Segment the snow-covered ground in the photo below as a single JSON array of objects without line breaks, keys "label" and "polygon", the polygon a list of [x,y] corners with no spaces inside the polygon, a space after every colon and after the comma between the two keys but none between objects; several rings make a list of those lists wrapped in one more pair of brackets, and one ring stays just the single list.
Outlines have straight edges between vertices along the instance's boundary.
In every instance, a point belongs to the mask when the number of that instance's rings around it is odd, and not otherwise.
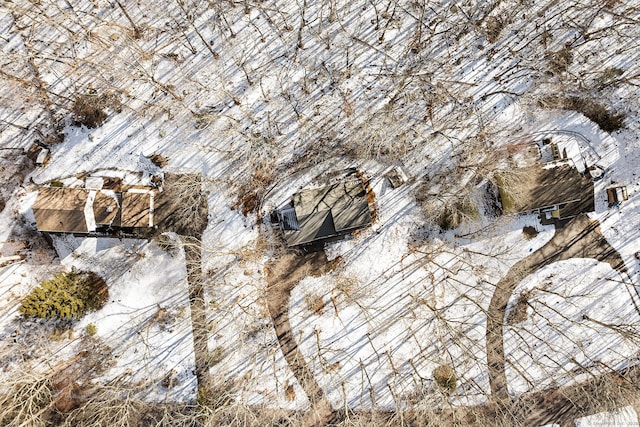
[{"label": "snow-covered ground", "polygon": [[[141,172],[143,180],[160,171],[147,157],[159,153],[169,160],[163,172],[200,173],[208,194],[209,220],[202,244],[212,377],[248,404],[304,409],[308,402],[279,349],[266,306],[265,265],[281,247],[253,212],[245,217],[234,208],[240,187],[264,185],[263,216],[324,173],[356,166],[372,179],[378,219],[372,226],[326,248],[329,259],[341,257],[344,265],[318,278],[306,278],[293,290],[289,308],[293,332],[308,363],[334,407],[381,408],[478,404],[489,398],[485,348],[486,310],[496,285],[512,265],[547,243],[555,231],[531,216],[497,218],[481,207],[479,222],[438,234],[415,194],[429,187],[428,197],[481,189],[497,166],[507,165],[509,146],[550,137],[563,144],[576,167],[598,165],[606,174],[595,184],[596,210],[590,218],[600,220],[602,233],[624,259],[628,278],[593,260],[577,259],[551,265],[519,283],[510,305],[524,290],[533,290],[527,320],[504,329],[509,387],[512,394],[580,380],[585,371],[633,363],[639,342],[627,339],[624,328],[636,329],[640,269],[634,253],[640,250],[640,124],[637,8],[625,2],[531,2],[446,1],[427,5],[420,2],[340,1],[300,3],[275,0],[213,4],[198,2],[123,2],[123,8],[94,2],[49,0],[40,2],[15,1],[1,7],[0,148],[28,148],[35,140],[44,141],[56,122],[64,141],[52,145],[49,164],[30,172],[0,215],[0,241],[7,241],[31,224],[35,185],[57,180],[72,183],[81,173],[112,170]],[[74,266],[94,271],[106,277],[111,296],[108,305],[74,325],[75,338],[50,343],[38,364],[68,357],[88,324],[96,324],[98,337],[113,349],[114,364],[98,381],[120,377],[143,386],[151,399],[195,400],[193,345],[183,254],[166,254],[154,242],[62,237],[55,239],[61,265],[35,265],[29,260],[0,269],[0,328],[4,345],[8,347],[20,297],[57,270]],[[581,113],[541,107],[543,98],[591,94],[610,111],[625,113],[624,129],[608,134]],[[106,106],[107,121],[93,130],[73,125],[72,108],[75,97],[93,91],[115,95],[122,105]],[[431,373],[441,364],[452,366],[459,380],[449,396],[439,392]],[[605,189],[614,184],[627,185],[630,200],[608,209]],[[410,179],[393,190],[382,175],[398,165]],[[169,392],[158,383],[173,370],[178,382]],[[527,224],[540,233],[528,240],[521,231]],[[322,311],[312,309],[318,297],[324,302]]]},{"label": "snow-covered ground", "polygon": [[[87,325],[95,326],[95,339],[110,348],[109,354],[101,363],[104,373],[94,381],[98,384],[104,384],[117,380],[122,386],[138,391],[141,397],[150,401],[193,401],[196,384],[194,372],[193,345],[184,256],[173,257],[152,244],[138,240],[101,239],[66,236],[53,240],[58,251],[61,255],[61,265],[47,266],[30,266],[23,263],[3,269],[1,279],[3,298],[2,316],[0,325],[3,341],[9,351],[13,348],[11,342],[17,330],[18,336],[28,334],[14,321],[18,317],[17,308],[20,299],[41,281],[50,277],[54,272],[74,267],[84,271],[92,271],[105,278],[109,289],[109,299],[102,309],[89,313],[74,325],[72,331],[55,340],[46,336],[32,345],[37,346],[37,354],[28,364],[39,370],[56,363],[71,359],[82,350],[82,339],[87,333]],[[28,367],[13,364],[4,367],[8,376],[12,374],[11,368],[19,370]],[[174,381],[171,388],[163,387],[162,380],[170,376]]]},{"label": "snow-covered ground", "polygon": [[600,413],[589,416],[576,419],[575,422],[576,427],[598,427],[602,426],[613,427],[637,427],[640,423],[638,416],[634,408],[630,406],[626,406],[614,411]]},{"label": "snow-covered ground", "polygon": [[[56,247],[73,245],[75,249],[61,261],[65,267],[94,272],[105,278],[109,289],[109,301],[99,310],[88,314],[73,327],[80,334],[90,323],[96,326],[96,337],[111,348],[113,367],[104,373],[98,382],[118,381],[140,390],[145,398],[152,401],[192,401],[196,388],[193,342],[184,258],[183,254],[170,255],[155,245],[142,240],[126,240],[102,238],[78,239],[69,236],[64,242],[56,242]],[[162,385],[162,381],[168,377],[173,378],[174,384],[170,389]]]},{"label": "snow-covered ground", "polygon": [[[535,216],[494,220],[472,240],[460,239],[453,242],[435,240],[426,245],[411,249],[411,232],[420,219],[415,207],[407,196],[408,186],[384,192],[385,180],[379,179],[374,182],[373,190],[382,195],[377,200],[380,215],[378,224],[353,239],[330,245],[327,249],[329,257],[343,257],[345,268],[338,273],[303,280],[293,292],[290,305],[291,320],[304,353],[329,395],[334,407],[343,407],[345,400],[352,407],[364,409],[374,404],[383,408],[405,407],[412,402],[443,404],[432,377],[433,369],[442,364],[452,365],[459,379],[458,387],[451,397],[458,404],[478,404],[486,401],[488,394],[485,348],[485,313],[496,282],[518,261],[539,248],[552,237],[554,228],[541,226]],[[320,296],[326,305],[321,316],[313,312],[306,301]],[[534,239],[526,240],[521,230],[525,225],[535,226],[540,232]]]},{"label": "snow-covered ground", "polygon": [[637,363],[638,339],[636,331],[640,325],[639,298],[633,285],[627,282],[607,264],[591,259],[577,258],[555,263],[538,271],[523,281],[514,292],[513,305],[521,293],[528,293],[527,319],[519,324],[507,327],[504,337],[507,368],[510,390],[514,395],[551,386],[561,386],[574,381],[587,379],[598,372],[605,372]]}]

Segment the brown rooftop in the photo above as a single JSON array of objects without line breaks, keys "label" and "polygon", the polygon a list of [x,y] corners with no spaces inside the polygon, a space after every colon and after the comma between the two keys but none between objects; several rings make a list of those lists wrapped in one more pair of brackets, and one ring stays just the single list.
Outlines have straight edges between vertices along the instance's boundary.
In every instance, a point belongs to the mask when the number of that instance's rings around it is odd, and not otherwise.
[{"label": "brown rooftop", "polygon": [[98,191],[94,197],[93,208],[96,225],[120,226],[120,206],[115,192],[108,192]]},{"label": "brown rooftop", "polygon": [[88,196],[88,192],[84,189],[70,188],[47,187],[39,190],[38,195],[32,209],[35,217],[37,226],[39,231],[64,232],[88,232],[84,211]]},{"label": "brown rooftop", "polygon": [[568,218],[583,213],[594,211],[594,186],[592,181],[584,176],[576,169],[568,165],[563,165],[546,169],[539,166],[534,166],[524,169],[525,173],[529,175],[523,189],[522,194],[517,201],[511,200],[501,192],[503,206],[507,212],[526,212],[546,209],[555,206],[559,209],[559,218]]},{"label": "brown rooftop", "polygon": [[151,202],[151,195],[147,192],[140,193],[136,192],[124,192],[122,195],[121,218],[121,227],[149,227],[153,225],[150,224]]}]

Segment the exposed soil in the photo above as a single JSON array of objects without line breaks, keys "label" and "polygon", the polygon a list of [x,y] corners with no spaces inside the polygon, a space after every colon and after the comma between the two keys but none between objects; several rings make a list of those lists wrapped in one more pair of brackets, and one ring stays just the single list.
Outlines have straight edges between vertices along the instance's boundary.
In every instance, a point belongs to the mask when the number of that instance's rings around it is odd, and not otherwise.
[{"label": "exposed soil", "polygon": [[310,401],[311,408],[304,418],[304,426],[323,426],[335,418],[335,414],[322,389],[318,384],[313,374],[309,368],[298,346],[292,331],[288,315],[289,300],[292,289],[303,279],[308,276],[318,276],[331,269],[334,264],[328,263],[324,252],[314,252],[304,255],[288,254],[280,258],[267,267],[267,304],[274,326],[281,349],[288,364]]},{"label": "exposed soil", "polygon": [[194,343],[195,370],[198,386],[198,391],[200,396],[206,397],[211,389],[211,384],[209,372],[210,365],[209,364],[210,359],[208,349],[208,335],[206,317],[206,309],[202,279],[201,256],[201,247],[199,239],[186,237],[182,237],[184,245],[189,293],[190,310]]},{"label": "exposed soil", "polygon": [[510,400],[505,372],[505,360],[503,336],[506,310],[507,305],[518,283],[537,270],[558,261],[574,258],[593,258],[610,264],[612,268],[623,271],[624,264],[620,256],[601,234],[597,221],[590,221],[585,215],[581,215],[568,222],[564,227],[558,230],[550,241],[541,248],[514,265],[507,274],[497,285],[488,309],[486,336],[487,360],[490,386],[493,400],[500,402]]}]

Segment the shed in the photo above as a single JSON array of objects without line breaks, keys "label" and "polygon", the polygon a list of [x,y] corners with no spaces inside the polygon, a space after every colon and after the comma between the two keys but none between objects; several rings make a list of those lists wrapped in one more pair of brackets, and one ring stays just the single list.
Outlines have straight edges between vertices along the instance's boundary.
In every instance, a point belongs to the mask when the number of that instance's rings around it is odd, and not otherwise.
[{"label": "shed", "polygon": [[280,211],[280,219],[283,226],[285,238],[289,246],[296,246],[347,234],[354,230],[368,226],[371,222],[371,216],[365,190],[360,179],[350,179],[319,188],[309,189],[294,194],[292,201],[293,207]]},{"label": "shed", "polygon": [[50,151],[48,148],[45,148],[41,149],[36,158],[35,164],[38,166],[42,166],[42,165],[46,164],[49,159],[50,155]]},{"label": "shed", "polygon": [[40,189],[35,202],[32,208],[34,213],[38,230],[47,232],[86,233],[88,229],[84,211],[88,198],[88,193],[85,189],[75,188],[46,187]]},{"label": "shed", "polygon": [[609,208],[617,205],[624,201],[628,200],[628,192],[626,186],[620,186],[611,187],[607,189],[607,196]]}]

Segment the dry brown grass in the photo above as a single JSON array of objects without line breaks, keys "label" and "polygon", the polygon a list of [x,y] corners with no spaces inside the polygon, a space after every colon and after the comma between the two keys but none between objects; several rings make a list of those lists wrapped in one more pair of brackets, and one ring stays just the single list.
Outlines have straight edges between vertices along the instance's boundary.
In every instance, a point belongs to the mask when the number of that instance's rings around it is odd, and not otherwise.
[{"label": "dry brown grass", "polygon": [[507,324],[512,326],[527,320],[528,301],[531,295],[531,291],[527,291],[520,294],[515,305],[512,310],[508,313],[506,321],[507,321]]},{"label": "dry brown grass", "polygon": [[239,188],[237,197],[232,209],[239,209],[244,216],[248,215],[252,213],[257,213],[260,207],[261,202],[266,190],[275,178],[275,171],[264,167],[257,167],[253,172],[249,180],[239,187]]},{"label": "dry brown grass", "polygon": [[540,98],[538,104],[544,108],[556,108],[570,110],[578,112],[582,114],[594,122],[605,132],[614,132],[623,128],[624,124],[625,114],[614,111],[608,108],[599,101],[595,99],[590,99],[583,96],[560,96],[553,95]]},{"label": "dry brown grass", "polygon": [[313,294],[305,294],[305,302],[308,310],[313,312],[318,315],[322,315],[326,304],[321,296]]},{"label": "dry brown grass", "polygon": [[454,370],[450,365],[443,364],[434,369],[433,374],[434,380],[438,385],[444,392],[449,393],[455,390],[457,386],[457,377]]},{"label": "dry brown grass", "polygon": [[119,112],[121,109],[121,104],[119,98],[112,93],[99,94],[92,92],[86,94],[78,95],[75,99],[72,109],[75,121],[77,125],[83,125],[89,128],[95,128],[101,126],[108,116],[108,111],[114,111]]}]

